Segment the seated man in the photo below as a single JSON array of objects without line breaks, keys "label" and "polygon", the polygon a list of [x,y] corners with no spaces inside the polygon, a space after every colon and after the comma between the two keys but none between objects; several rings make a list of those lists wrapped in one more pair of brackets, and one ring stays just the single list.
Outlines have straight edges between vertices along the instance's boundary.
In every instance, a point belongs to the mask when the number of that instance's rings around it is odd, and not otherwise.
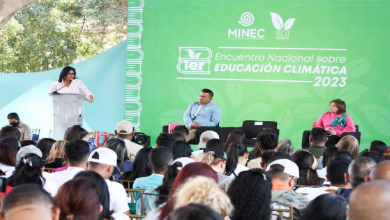
[{"label": "seated man", "polygon": [[195,138],[197,134],[197,130],[201,127],[214,127],[218,125],[220,120],[221,114],[220,108],[211,102],[213,96],[213,92],[208,89],[203,89],[199,96],[199,102],[195,102],[190,105],[185,112],[183,118],[185,124],[190,130],[188,140]]},{"label": "seated man", "polygon": [[127,204],[127,195],[125,190],[122,184],[115,182],[109,180],[117,164],[117,154],[112,150],[105,147],[101,147],[94,150],[91,154],[88,159],[89,170],[93,171],[101,175],[106,181],[108,188],[110,196],[110,210],[117,212],[122,212],[125,214],[130,214],[128,205]]},{"label": "seated man", "polygon": [[322,156],[324,151],[326,148],[326,146],[325,145],[328,139],[327,135],[327,131],[321,128],[315,127],[311,130],[311,131],[309,139],[310,146],[309,147],[307,150],[313,154],[316,158],[318,158]]},{"label": "seated man", "polygon": [[9,125],[14,127],[18,129],[19,130],[21,135],[19,140],[21,141],[26,140],[31,140],[32,138],[31,130],[29,126],[21,122],[21,121],[17,113],[11,113],[7,116],[9,123]]},{"label": "seated man", "polygon": [[160,134],[156,139],[156,147],[165,147],[171,150],[172,152],[173,144],[175,141],[175,140],[172,134],[164,133],[160,133]]},{"label": "seated man", "polygon": [[351,184],[345,181],[345,176],[348,172],[348,168],[351,162],[351,160],[344,158],[336,158],[338,159],[333,159],[328,163],[327,170],[327,180],[330,181],[330,185],[325,184],[321,187],[303,187],[296,190],[297,194],[298,193],[306,194],[307,199],[310,201],[323,194],[329,193],[344,194],[346,195],[350,193],[345,191],[351,191],[348,189],[352,189]]},{"label": "seated man", "polygon": [[81,140],[77,140],[69,142],[65,145],[65,152],[64,159],[67,163],[68,167],[66,170],[58,172],[46,174],[45,178],[54,182],[60,187],[66,182],[72,179],[79,172],[87,170],[87,162],[90,148],[88,142]]},{"label": "seated man", "polygon": [[371,172],[369,176],[365,178],[365,182],[367,182],[375,180],[385,180],[390,181],[390,161],[386,160],[376,165]]},{"label": "seated man", "polygon": [[133,186],[133,189],[147,189],[157,187],[161,185],[163,181],[164,174],[173,160],[173,155],[171,150],[165,147],[159,147],[151,150],[149,157],[150,161],[148,165],[152,169],[153,173],[152,175],[146,177],[142,177],[135,179]]},{"label": "seated man", "polygon": [[[303,212],[304,208],[308,205],[309,201],[302,195],[295,192],[293,189],[299,176],[299,169],[297,165],[292,161],[288,159],[278,159],[268,164],[266,171],[271,176],[272,182],[272,203],[273,207],[278,208],[286,208],[292,205],[294,210],[293,213],[294,219],[299,219]],[[291,214],[287,213],[283,213],[283,218],[289,218]]]},{"label": "seated man", "polygon": [[129,154],[131,159],[133,160],[138,152],[139,150],[143,148],[144,147],[133,142],[132,141],[134,134],[133,126],[132,123],[126,120],[124,120],[119,122],[118,121],[115,132],[116,137],[123,140],[125,143],[127,150],[128,154]]},{"label": "seated man", "polygon": [[247,165],[248,168],[263,168],[259,165],[262,161],[261,157],[256,155],[262,155],[263,152],[268,151],[275,151],[275,150],[278,145],[278,136],[274,131],[273,129],[265,129],[257,135],[256,139],[257,145],[249,154],[249,161]]},{"label": "seated man", "polygon": [[185,141],[188,141],[189,131],[187,127],[185,126],[183,126],[179,125],[181,126],[176,126],[173,130],[173,132],[179,132],[183,134],[185,138]]},{"label": "seated man", "polygon": [[37,185],[33,184],[28,184],[24,185],[21,185],[14,188],[5,196],[2,210],[1,215],[1,219],[8,220],[28,219],[33,220],[48,220],[50,219],[55,220],[59,219],[59,215],[60,213],[59,209],[55,207],[52,197],[41,187]]}]

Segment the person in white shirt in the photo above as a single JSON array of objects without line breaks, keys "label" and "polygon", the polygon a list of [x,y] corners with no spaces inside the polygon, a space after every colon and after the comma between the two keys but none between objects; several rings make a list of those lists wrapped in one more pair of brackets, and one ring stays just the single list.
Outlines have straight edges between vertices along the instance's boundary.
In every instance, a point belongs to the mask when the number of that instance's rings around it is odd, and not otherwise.
[{"label": "person in white shirt", "polygon": [[64,161],[67,161],[68,167],[66,170],[48,174],[44,175],[46,179],[54,182],[60,187],[66,182],[72,179],[78,173],[87,169],[87,163],[89,152],[89,144],[85,141],[79,140],[68,142],[65,146],[65,152]]},{"label": "person in white shirt", "polygon": [[234,177],[238,176],[240,172],[245,171],[250,169],[244,165],[247,163],[247,162],[249,154],[245,145],[241,143],[231,143],[227,148],[227,154],[228,158],[226,166],[226,175],[230,175],[228,176]]},{"label": "person in white shirt", "polygon": [[94,101],[94,97],[92,94],[84,84],[82,81],[76,78],[76,72],[75,68],[68,66],[67,66],[62,69],[58,81],[53,82],[50,88],[48,93],[50,94],[61,93],[70,93],[77,94],[81,93],[88,98],[91,103]]},{"label": "person in white shirt", "polygon": [[125,214],[130,214],[130,213],[127,201],[127,195],[125,190],[123,186],[119,183],[110,181],[108,178],[112,175],[113,172],[116,167],[117,161],[117,154],[112,150],[108,148],[102,147],[98,148],[92,152],[88,159],[89,170],[97,173],[101,175],[106,181],[108,188],[110,196],[110,210],[117,212],[121,212]]},{"label": "person in white shirt", "polygon": [[126,120],[123,120],[119,122],[118,121],[115,132],[116,137],[123,140],[125,143],[127,150],[128,154],[133,161],[135,157],[139,150],[143,148],[144,147],[133,142],[132,141],[134,134],[133,126],[132,123]]}]

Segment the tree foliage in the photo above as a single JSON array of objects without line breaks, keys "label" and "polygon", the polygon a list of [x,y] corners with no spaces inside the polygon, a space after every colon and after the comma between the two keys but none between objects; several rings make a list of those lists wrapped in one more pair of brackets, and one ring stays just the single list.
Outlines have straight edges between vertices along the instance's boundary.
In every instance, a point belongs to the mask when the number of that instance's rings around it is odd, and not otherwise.
[{"label": "tree foliage", "polygon": [[40,0],[18,12],[0,31],[0,72],[4,73],[25,72],[33,72],[56,68],[75,63],[96,55],[112,47],[126,39],[127,4],[128,0]]}]

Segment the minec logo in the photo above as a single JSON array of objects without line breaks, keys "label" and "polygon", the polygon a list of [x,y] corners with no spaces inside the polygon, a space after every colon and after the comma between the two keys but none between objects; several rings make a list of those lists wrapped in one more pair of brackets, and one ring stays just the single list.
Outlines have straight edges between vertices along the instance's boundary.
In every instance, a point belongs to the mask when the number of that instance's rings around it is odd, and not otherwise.
[{"label": "minec logo", "polygon": [[179,47],[179,62],[177,65],[177,69],[180,73],[185,74],[210,74],[210,60],[212,56],[212,52],[209,48],[205,47]]},{"label": "minec logo", "polygon": [[[265,37],[264,32],[266,31],[263,29],[255,29],[244,28],[240,29],[228,29],[228,38],[231,39],[248,39],[259,40],[263,40]],[[244,27],[248,27],[252,25],[254,23],[255,19],[252,13],[248,12],[244,12],[241,16],[240,21],[237,22]]]},{"label": "minec logo", "polygon": [[290,36],[289,29],[293,26],[295,19],[296,18],[292,18],[288,19],[284,24],[283,20],[278,14],[270,12],[272,20],[272,22],[275,28],[277,29],[276,36],[277,39],[289,39],[289,34]]}]

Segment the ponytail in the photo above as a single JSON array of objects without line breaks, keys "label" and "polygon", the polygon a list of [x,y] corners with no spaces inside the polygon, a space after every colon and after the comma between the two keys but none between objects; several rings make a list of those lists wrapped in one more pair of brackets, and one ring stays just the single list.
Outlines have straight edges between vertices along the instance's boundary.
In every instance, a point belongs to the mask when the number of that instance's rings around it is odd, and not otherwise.
[{"label": "ponytail", "polygon": [[214,163],[215,156],[214,158],[215,152],[213,151],[206,151],[204,155],[201,162],[202,162],[210,166],[211,165]]},{"label": "ponytail", "polygon": [[230,175],[234,172],[236,168],[238,163],[238,159],[240,156],[244,156],[247,151],[247,149],[245,145],[241,143],[233,143],[228,147],[227,158],[228,156],[226,167],[226,175]]}]

